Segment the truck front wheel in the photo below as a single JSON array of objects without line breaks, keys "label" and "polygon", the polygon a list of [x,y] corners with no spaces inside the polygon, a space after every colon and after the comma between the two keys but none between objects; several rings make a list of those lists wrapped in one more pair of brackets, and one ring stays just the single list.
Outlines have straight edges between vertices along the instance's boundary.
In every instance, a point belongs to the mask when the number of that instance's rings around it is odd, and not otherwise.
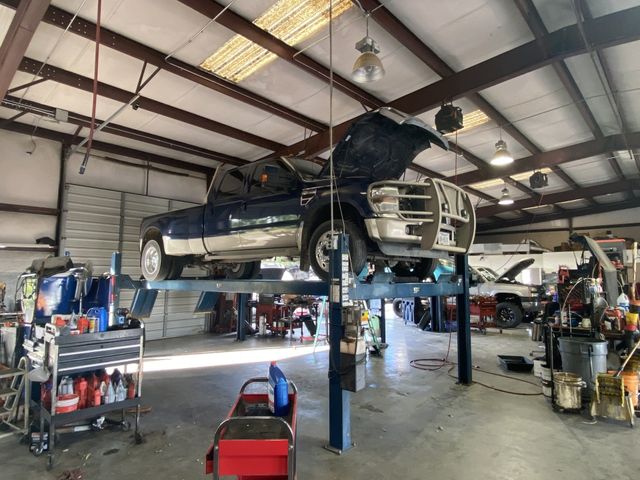
[{"label": "truck front wheel", "polygon": [[173,263],[171,258],[165,254],[160,236],[153,235],[146,240],[141,253],[141,268],[144,278],[149,281],[161,281],[167,279],[173,271]]},{"label": "truck front wheel", "polygon": [[[319,225],[311,235],[309,247],[309,258],[310,264],[314,272],[321,280],[326,281],[329,279],[329,271],[332,233],[331,232],[331,221],[328,220]],[[344,228],[349,236],[349,250],[352,269],[356,276],[360,273],[366,264],[367,250],[366,243],[361,230],[355,223],[348,220],[343,221],[336,219],[334,222],[334,228],[339,231],[342,231],[344,223]]]}]

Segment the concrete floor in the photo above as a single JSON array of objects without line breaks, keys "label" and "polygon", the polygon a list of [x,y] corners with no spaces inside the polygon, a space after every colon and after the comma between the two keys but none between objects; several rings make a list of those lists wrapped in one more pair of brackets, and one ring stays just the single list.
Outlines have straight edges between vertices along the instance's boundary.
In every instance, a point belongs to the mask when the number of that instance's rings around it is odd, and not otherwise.
[{"label": "concrete floor", "polygon": [[[371,358],[367,366],[367,389],[352,396],[352,436],[357,446],[339,457],[321,448],[327,440],[327,351],[281,360],[279,364],[300,390],[298,441],[298,478],[303,480],[322,479],[543,479],[636,479],[638,466],[629,461],[629,453],[640,445],[637,432],[624,425],[602,421],[592,425],[583,416],[554,413],[542,396],[517,396],[504,394],[476,385],[469,387],[457,386],[445,368],[437,372],[419,371],[408,366],[411,359],[442,356],[446,352],[449,335],[425,333],[396,319],[388,321],[388,347],[383,358]],[[45,472],[45,459],[33,456],[13,438],[0,440],[1,479],[54,479],[67,469],[81,468],[85,479],[203,479],[203,458],[218,423],[225,417],[242,383],[250,377],[266,375],[268,361],[287,340],[253,338],[240,345],[231,337],[200,336],[149,343],[147,367],[158,370],[146,374],[143,387],[144,404],[153,408],[141,421],[146,443],[133,445],[132,434],[115,431],[62,435],[55,469]],[[526,327],[500,334],[491,331],[485,336],[473,332],[473,364],[498,373],[496,353],[528,355],[537,345],[529,339]],[[256,363],[160,371],[176,358],[193,360],[197,363],[251,361],[251,355],[264,348],[274,348]],[[535,387],[474,372],[474,379],[500,387],[525,392],[537,391]],[[450,356],[455,361],[455,333]],[[212,355],[194,355],[200,352],[218,352]],[[237,352],[229,359],[224,352]]]}]

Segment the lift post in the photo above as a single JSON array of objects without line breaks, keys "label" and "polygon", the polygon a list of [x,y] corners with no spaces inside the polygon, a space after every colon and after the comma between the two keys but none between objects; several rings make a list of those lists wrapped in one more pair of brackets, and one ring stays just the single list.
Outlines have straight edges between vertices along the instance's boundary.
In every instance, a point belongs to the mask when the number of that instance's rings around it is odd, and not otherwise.
[{"label": "lift post", "polygon": [[458,351],[458,383],[466,385],[470,385],[472,381],[471,342],[470,318],[469,299],[469,274],[468,257],[465,255],[456,255],[455,263],[456,265],[456,274],[461,285],[461,291],[457,293],[456,298],[457,343]]},{"label": "lift post", "polygon": [[340,454],[352,447],[350,421],[350,404],[351,392],[343,390],[341,383],[341,357],[340,353],[341,343],[344,333],[342,314],[342,309],[350,303],[348,293],[349,258],[347,249],[348,241],[348,235],[340,234],[337,238],[337,243],[331,251],[329,302],[330,300],[329,365],[329,443],[326,448]]}]

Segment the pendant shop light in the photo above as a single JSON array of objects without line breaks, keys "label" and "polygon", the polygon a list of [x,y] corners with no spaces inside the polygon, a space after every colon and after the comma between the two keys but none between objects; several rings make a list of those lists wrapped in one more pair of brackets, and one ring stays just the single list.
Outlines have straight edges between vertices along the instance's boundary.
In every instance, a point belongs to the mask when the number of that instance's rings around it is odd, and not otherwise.
[{"label": "pendant shop light", "polygon": [[510,152],[508,151],[506,142],[502,140],[501,134],[503,130],[500,130],[500,137],[499,141],[495,144],[496,150],[491,160],[490,159],[490,164],[494,166],[504,166],[513,163],[514,159]]},{"label": "pendant shop light", "polygon": [[499,201],[498,200],[498,204],[503,205],[511,205],[515,202],[514,201],[511,197],[509,191],[507,187],[505,187],[502,191],[502,195]]},{"label": "pendant shop light", "polygon": [[377,42],[370,37],[368,29],[369,18],[369,14],[365,13],[366,23],[366,36],[356,43],[355,48],[362,53],[355,61],[352,72],[352,78],[355,82],[362,83],[367,83],[376,81],[380,79],[385,75],[385,71],[382,62],[377,55],[380,51]]}]

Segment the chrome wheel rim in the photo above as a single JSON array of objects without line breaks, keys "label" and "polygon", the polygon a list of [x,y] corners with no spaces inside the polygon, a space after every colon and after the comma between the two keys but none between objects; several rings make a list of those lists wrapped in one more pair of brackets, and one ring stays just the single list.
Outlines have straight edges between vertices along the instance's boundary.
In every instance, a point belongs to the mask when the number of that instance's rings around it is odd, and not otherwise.
[{"label": "chrome wheel rim", "polygon": [[160,267],[160,252],[157,244],[155,241],[151,241],[146,244],[143,254],[143,259],[142,264],[146,274],[151,277],[155,276],[158,272]]},{"label": "chrome wheel rim", "polygon": [[328,272],[329,270],[331,245],[332,235],[331,231],[327,231],[319,237],[316,243],[315,248],[315,258],[317,263],[323,271]]}]

